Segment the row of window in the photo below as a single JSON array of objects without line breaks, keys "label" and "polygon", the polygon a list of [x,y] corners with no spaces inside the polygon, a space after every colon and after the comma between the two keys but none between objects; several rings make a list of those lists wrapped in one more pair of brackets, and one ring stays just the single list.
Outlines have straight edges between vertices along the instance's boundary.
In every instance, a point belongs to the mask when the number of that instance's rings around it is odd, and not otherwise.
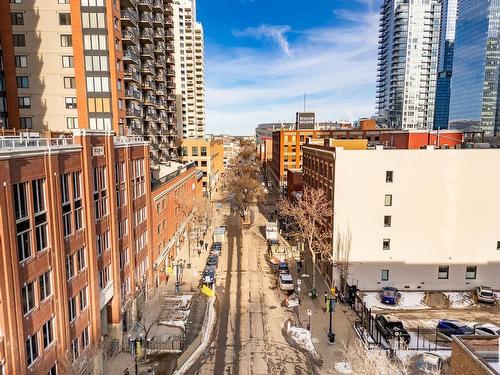
[{"label": "row of window", "polygon": [[26,355],[28,366],[31,366],[40,356],[40,350],[44,351],[48,349],[50,345],[54,342],[54,329],[53,318],[50,318],[42,327],[42,328],[27,338],[25,345],[26,351]]},{"label": "row of window", "polygon": [[67,280],[70,280],[84,270],[87,264],[86,259],[86,251],[85,246],[74,253],[66,256],[66,270]]},{"label": "row of window", "polygon": [[78,293],[78,294],[74,296],[69,299],[68,304],[69,322],[71,323],[75,320],[79,313],[81,313],[88,305],[88,289],[85,285]]},{"label": "row of window", "polygon": [[90,341],[90,337],[89,326],[85,327],[80,336],[71,341],[71,349],[72,357],[73,361],[76,361],[79,357],[81,352],[85,350],[89,345]]},{"label": "row of window", "polygon": [[30,282],[24,284],[21,289],[22,300],[23,310],[23,314],[26,315],[30,313],[38,306],[48,298],[52,295],[51,274],[51,270],[48,270],[36,279]]},{"label": "row of window", "polygon": [[[465,279],[468,280],[475,280],[477,277],[477,266],[466,266],[465,271]],[[449,278],[450,268],[449,266],[439,266],[438,269],[438,279],[441,280],[446,280]],[[384,269],[382,270],[381,271],[381,281],[389,281],[389,279],[390,273],[388,269]]]}]

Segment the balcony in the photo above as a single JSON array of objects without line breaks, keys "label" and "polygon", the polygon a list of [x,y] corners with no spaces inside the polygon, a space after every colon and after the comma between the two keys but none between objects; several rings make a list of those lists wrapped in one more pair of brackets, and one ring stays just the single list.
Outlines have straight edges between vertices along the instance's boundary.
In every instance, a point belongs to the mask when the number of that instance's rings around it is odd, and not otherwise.
[{"label": "balcony", "polygon": [[153,43],[153,39],[154,33],[152,28],[146,28],[142,30],[140,35],[140,39],[142,43]]},{"label": "balcony", "polygon": [[174,51],[174,45],[170,43],[166,44],[166,51],[169,53],[173,53]]},{"label": "balcony", "polygon": [[154,58],[154,49],[153,45],[143,45],[141,48],[141,56],[149,57]]},{"label": "balcony", "polygon": [[138,48],[134,46],[126,46],[123,53],[123,60],[132,62],[136,64],[140,64],[139,52]]},{"label": "balcony", "polygon": [[144,63],[141,67],[141,69],[142,73],[147,74],[155,74],[155,69],[153,64],[149,62],[148,63]]},{"label": "balcony", "polygon": [[65,146],[69,146],[73,147],[73,138],[31,138],[23,136],[22,137],[12,136],[5,136],[0,138],[0,153],[5,151],[10,152],[14,149],[33,148],[61,147]]},{"label": "balcony", "polygon": [[127,27],[123,29],[122,30],[122,41],[123,45],[126,45],[130,44],[137,45],[138,43],[139,37],[139,33],[138,33],[136,28],[131,27]]},{"label": "balcony", "polygon": [[164,29],[160,28],[156,28],[155,30],[154,37],[156,39],[162,39],[166,36],[165,35]]},{"label": "balcony", "polygon": [[146,80],[142,82],[142,88],[146,90],[156,90],[156,85],[154,81],[150,80]]},{"label": "balcony", "polygon": [[[156,77],[156,81],[159,82],[165,82],[166,80],[166,76],[163,74],[157,74]],[[168,85],[167,86],[168,88]]]},{"label": "balcony", "polygon": [[165,44],[163,42],[159,42],[157,43],[156,43],[154,51],[157,54],[165,54]]},{"label": "balcony", "polygon": [[131,9],[125,9],[120,12],[121,18],[122,26],[137,26],[138,20],[138,13],[135,11]]},{"label": "balcony", "polygon": [[157,8],[159,10],[163,10],[164,6],[163,5],[163,1],[161,0],[154,0],[152,6],[154,7],[152,8]]},{"label": "balcony", "polygon": [[155,64],[154,62],[155,67],[165,67],[166,63],[165,57],[163,56],[157,56],[156,60],[155,58]]},{"label": "balcony", "polygon": [[150,12],[144,12],[140,14],[139,22],[143,24],[148,25],[151,27],[153,23],[153,18]]},{"label": "balcony", "polygon": [[167,30],[165,33],[165,38],[169,40],[173,40],[174,39],[174,35],[173,32]]},{"label": "balcony", "polygon": [[169,57],[166,59],[166,63],[169,64],[175,64],[175,59],[173,57]]},{"label": "balcony", "polygon": [[175,81],[171,80],[170,79],[167,83],[167,88],[175,89],[176,85],[175,87]]},{"label": "balcony", "polygon": [[154,24],[158,25],[159,26],[163,26],[165,21],[163,14],[159,13],[156,13],[153,20]]},{"label": "balcony", "polygon": [[139,9],[151,9],[153,5],[153,0],[139,0],[137,1]]},{"label": "balcony", "polygon": [[140,107],[137,107],[129,105],[126,109],[126,117],[133,118],[141,118],[142,116],[142,112]]},{"label": "balcony", "polygon": [[102,310],[111,299],[113,298],[114,294],[114,290],[113,285],[114,285],[113,281],[110,281],[106,287],[101,291],[99,299],[100,310]]},{"label": "balcony", "polygon": [[131,90],[130,88],[125,90],[125,99],[134,100],[140,100],[142,99],[142,95],[141,91],[132,89]]},{"label": "balcony", "polygon": [[133,81],[139,83],[140,83],[141,79],[141,77],[140,73],[136,70],[131,68],[129,68],[124,71],[124,80],[129,81]]}]

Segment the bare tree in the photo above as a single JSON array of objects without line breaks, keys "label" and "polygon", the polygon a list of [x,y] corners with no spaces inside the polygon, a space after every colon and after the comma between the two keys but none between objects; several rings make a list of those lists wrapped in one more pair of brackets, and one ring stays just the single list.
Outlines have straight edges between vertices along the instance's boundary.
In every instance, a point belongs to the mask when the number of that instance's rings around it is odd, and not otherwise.
[{"label": "bare tree", "polygon": [[256,200],[263,199],[265,195],[265,191],[260,181],[260,167],[255,158],[255,150],[250,147],[244,147],[238,155],[234,164],[233,163],[226,173],[226,178],[224,179],[222,188],[225,196],[232,204],[235,209],[240,216],[245,220],[248,209]]},{"label": "bare tree", "polygon": [[316,288],[316,262],[318,255],[321,259],[332,260],[332,249],[331,245],[332,235],[332,206],[322,189],[317,189],[305,188],[301,197],[296,199],[286,199],[279,201],[277,205],[280,214],[293,220],[298,229],[294,234],[298,236],[307,246],[311,254],[313,265],[313,288]]},{"label": "bare tree", "polygon": [[104,354],[102,349],[102,345],[91,345],[80,351],[77,358],[74,358],[74,354],[69,349],[58,361],[59,369],[62,374],[69,375],[81,375],[90,373],[93,374],[98,374],[102,373],[103,357]]},{"label": "bare tree", "polygon": [[144,340],[144,359],[147,359],[147,347],[148,339],[152,329],[157,326],[161,318],[161,310],[155,310],[154,306],[149,306],[149,308],[144,308],[140,313],[140,319],[137,313],[135,314],[134,319],[136,324],[137,332]]},{"label": "bare tree", "polygon": [[[405,350],[399,351],[393,359],[389,356],[387,351],[378,348],[369,350],[361,340],[354,339],[354,341],[345,345],[343,351],[344,362],[336,364],[336,370],[344,373],[359,374],[382,375],[413,375],[422,373],[415,368],[415,364],[411,357],[414,352]],[[426,373],[432,375],[438,375],[441,371],[429,369]],[[331,372],[333,374],[338,372]]]},{"label": "bare tree", "polygon": [[343,289],[346,279],[347,281],[349,270],[349,263],[352,240],[352,235],[350,229],[347,229],[345,233],[341,233],[337,230],[335,251],[333,254],[332,262],[335,269],[335,266],[338,270],[338,273],[341,279],[336,281],[332,274],[332,284],[342,287],[342,293],[346,292]]}]

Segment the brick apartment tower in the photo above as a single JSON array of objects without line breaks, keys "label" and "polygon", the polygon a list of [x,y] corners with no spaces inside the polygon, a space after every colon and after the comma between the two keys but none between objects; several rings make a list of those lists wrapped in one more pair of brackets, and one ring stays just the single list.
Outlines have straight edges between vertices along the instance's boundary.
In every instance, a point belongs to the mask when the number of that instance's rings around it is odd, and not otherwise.
[{"label": "brick apartment tower", "polygon": [[7,117],[7,121],[0,121],[0,126],[18,130],[31,130],[36,132],[63,131],[76,128],[102,130],[113,130],[120,135],[142,135],[150,142],[152,163],[171,160],[177,157],[175,144],[176,134],[176,110],[172,7],[172,0],[13,0],[0,2],[0,42],[3,62],[4,84],[0,85],[0,117]]}]

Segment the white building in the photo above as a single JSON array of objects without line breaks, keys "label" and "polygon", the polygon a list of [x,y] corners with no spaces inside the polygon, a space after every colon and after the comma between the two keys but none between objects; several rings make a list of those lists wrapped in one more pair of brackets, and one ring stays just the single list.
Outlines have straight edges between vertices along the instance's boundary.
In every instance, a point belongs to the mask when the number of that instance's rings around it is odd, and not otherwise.
[{"label": "white building", "polygon": [[384,0],[381,10],[380,22],[377,85],[377,111],[379,116],[388,126],[409,129],[425,128],[432,129],[434,118],[435,98],[442,1],[438,0]]},{"label": "white building", "polygon": [[[349,270],[346,278],[349,285],[356,285],[363,290],[377,290],[385,286],[393,286],[405,290],[466,290],[483,284],[500,288],[500,178],[497,172],[500,159],[500,149],[455,149],[385,150],[381,147],[374,150],[350,150],[328,148],[316,146],[304,146],[305,182],[311,185],[310,175],[316,181],[320,181],[314,171],[314,160],[323,160],[329,164],[327,173],[334,204],[334,253],[339,249],[349,249]],[[338,269],[333,268],[334,280],[339,283]]]},{"label": "white building", "polygon": [[186,138],[202,138],[205,133],[205,89],[204,66],[204,42],[203,29],[202,24],[196,21],[196,0],[175,0],[174,5],[174,40],[176,55],[175,62],[177,107],[177,127],[179,137]]}]

